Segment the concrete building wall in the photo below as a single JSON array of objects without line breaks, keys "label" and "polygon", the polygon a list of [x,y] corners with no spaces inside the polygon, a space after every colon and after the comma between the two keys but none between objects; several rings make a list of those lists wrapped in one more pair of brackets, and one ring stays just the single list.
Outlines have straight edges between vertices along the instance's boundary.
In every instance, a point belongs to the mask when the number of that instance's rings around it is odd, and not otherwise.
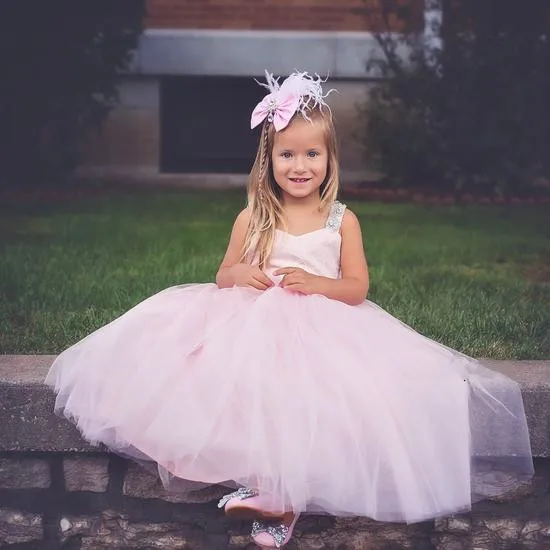
[{"label": "concrete building wall", "polygon": [[148,76],[129,76],[119,88],[120,98],[120,105],[111,111],[100,132],[92,132],[81,145],[81,156],[82,160],[79,171],[83,175],[106,177],[115,177],[120,176],[142,178],[151,178],[159,174],[160,122],[160,98],[158,78],[152,78]]},{"label": "concrete building wall", "polygon": [[[338,94],[332,94],[329,100],[336,122],[340,146],[343,181],[364,179],[371,166],[360,140],[364,125],[358,106],[366,99],[367,91],[379,75],[366,71],[367,58],[377,49],[372,32],[380,27],[380,18],[366,16],[365,10],[376,6],[377,0],[231,0],[149,0],[145,31],[140,41],[131,70],[120,89],[121,102],[111,113],[99,134],[90,135],[83,145],[80,173],[87,176],[118,177],[151,181],[176,181],[193,177],[161,173],[160,153],[162,130],[161,110],[163,79],[176,76],[214,76],[262,78],[266,69],[275,74],[286,75],[297,69],[329,76],[328,86],[338,89]],[[401,4],[411,7],[409,20],[403,21],[394,13],[388,19],[393,31],[413,30],[421,33],[424,27],[424,0],[401,0]],[[218,176],[224,181],[243,182],[246,177]],[[230,105],[234,99],[229,88],[222,99]],[[199,183],[217,180],[204,175],[195,177]],[[197,108],[197,117],[208,115]]]}]

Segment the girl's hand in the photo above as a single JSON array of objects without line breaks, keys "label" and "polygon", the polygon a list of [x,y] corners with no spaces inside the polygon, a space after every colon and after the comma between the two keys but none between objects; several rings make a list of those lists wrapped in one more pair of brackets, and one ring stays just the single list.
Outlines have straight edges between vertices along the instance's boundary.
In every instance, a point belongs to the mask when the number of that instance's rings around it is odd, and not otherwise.
[{"label": "girl's hand", "polygon": [[273,281],[261,270],[256,266],[244,263],[238,263],[228,268],[230,269],[232,278],[236,286],[247,287],[251,287],[262,291],[274,285]]},{"label": "girl's hand", "polygon": [[284,275],[284,276],[280,284],[281,287],[304,294],[314,294],[319,293],[319,282],[321,277],[312,274],[300,268],[294,267],[288,267],[279,269],[274,272],[275,276],[280,275]]}]

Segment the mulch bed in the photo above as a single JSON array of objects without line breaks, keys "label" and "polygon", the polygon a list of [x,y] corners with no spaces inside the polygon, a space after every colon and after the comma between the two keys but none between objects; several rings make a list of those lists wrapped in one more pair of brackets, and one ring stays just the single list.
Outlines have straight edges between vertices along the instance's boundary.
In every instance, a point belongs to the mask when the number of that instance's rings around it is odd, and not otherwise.
[{"label": "mulch bed", "polygon": [[[430,204],[439,205],[464,204],[493,204],[497,205],[512,204],[550,204],[550,192],[545,190],[541,194],[501,197],[467,194],[467,193],[455,196],[448,193],[442,193],[435,187],[425,187],[395,188],[384,186],[369,184],[363,185],[342,187],[340,194],[343,199],[380,202]],[[149,186],[150,185],[82,184],[79,183],[61,187],[44,186],[40,187],[8,188],[0,188],[0,203],[8,204],[32,202],[49,203],[61,203],[76,199],[99,198],[105,198],[128,195],[135,195],[141,192],[150,193],[165,187],[161,185]],[[172,190],[175,186],[165,186]]]},{"label": "mulch bed", "polygon": [[362,200],[378,202],[392,202],[449,205],[454,204],[494,204],[498,205],[511,204],[550,204],[550,193],[530,195],[501,197],[495,196],[477,195],[466,193],[454,196],[448,193],[441,193],[438,189],[417,187],[405,188],[393,188],[368,185],[344,188],[341,193],[342,197],[353,200]]}]

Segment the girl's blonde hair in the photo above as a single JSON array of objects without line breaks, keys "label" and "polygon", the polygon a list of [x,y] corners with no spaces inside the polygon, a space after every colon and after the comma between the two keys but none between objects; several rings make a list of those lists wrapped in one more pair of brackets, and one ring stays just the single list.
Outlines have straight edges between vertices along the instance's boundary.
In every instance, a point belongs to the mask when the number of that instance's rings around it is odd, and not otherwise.
[{"label": "girl's blonde hair", "polygon": [[[250,219],[241,253],[241,262],[258,261],[260,269],[264,269],[267,265],[271,255],[277,227],[285,227],[281,197],[281,191],[274,179],[272,165],[272,152],[274,143],[275,131],[273,124],[266,119],[263,124],[260,137],[258,150],[250,173],[247,192],[248,198],[248,208],[250,212]],[[330,110],[325,106],[316,106],[306,113],[310,123],[320,123],[323,127],[328,156],[327,175],[320,189],[321,197],[320,210],[332,204],[336,198],[339,186],[339,172],[337,146],[334,126]],[[304,115],[298,112],[293,117],[289,125],[297,119],[305,119]]]}]

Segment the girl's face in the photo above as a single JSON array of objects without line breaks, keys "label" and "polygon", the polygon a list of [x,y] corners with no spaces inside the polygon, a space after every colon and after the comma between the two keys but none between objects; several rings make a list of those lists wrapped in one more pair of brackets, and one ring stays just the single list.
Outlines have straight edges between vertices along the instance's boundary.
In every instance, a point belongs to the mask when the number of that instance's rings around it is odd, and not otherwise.
[{"label": "girl's face", "polygon": [[272,154],[272,165],[274,178],[283,195],[283,200],[290,198],[308,198],[320,195],[320,188],[326,178],[328,166],[328,152],[325,141],[324,129],[322,123],[317,121],[310,122],[303,119],[295,119],[289,126],[280,132],[275,133]]}]

